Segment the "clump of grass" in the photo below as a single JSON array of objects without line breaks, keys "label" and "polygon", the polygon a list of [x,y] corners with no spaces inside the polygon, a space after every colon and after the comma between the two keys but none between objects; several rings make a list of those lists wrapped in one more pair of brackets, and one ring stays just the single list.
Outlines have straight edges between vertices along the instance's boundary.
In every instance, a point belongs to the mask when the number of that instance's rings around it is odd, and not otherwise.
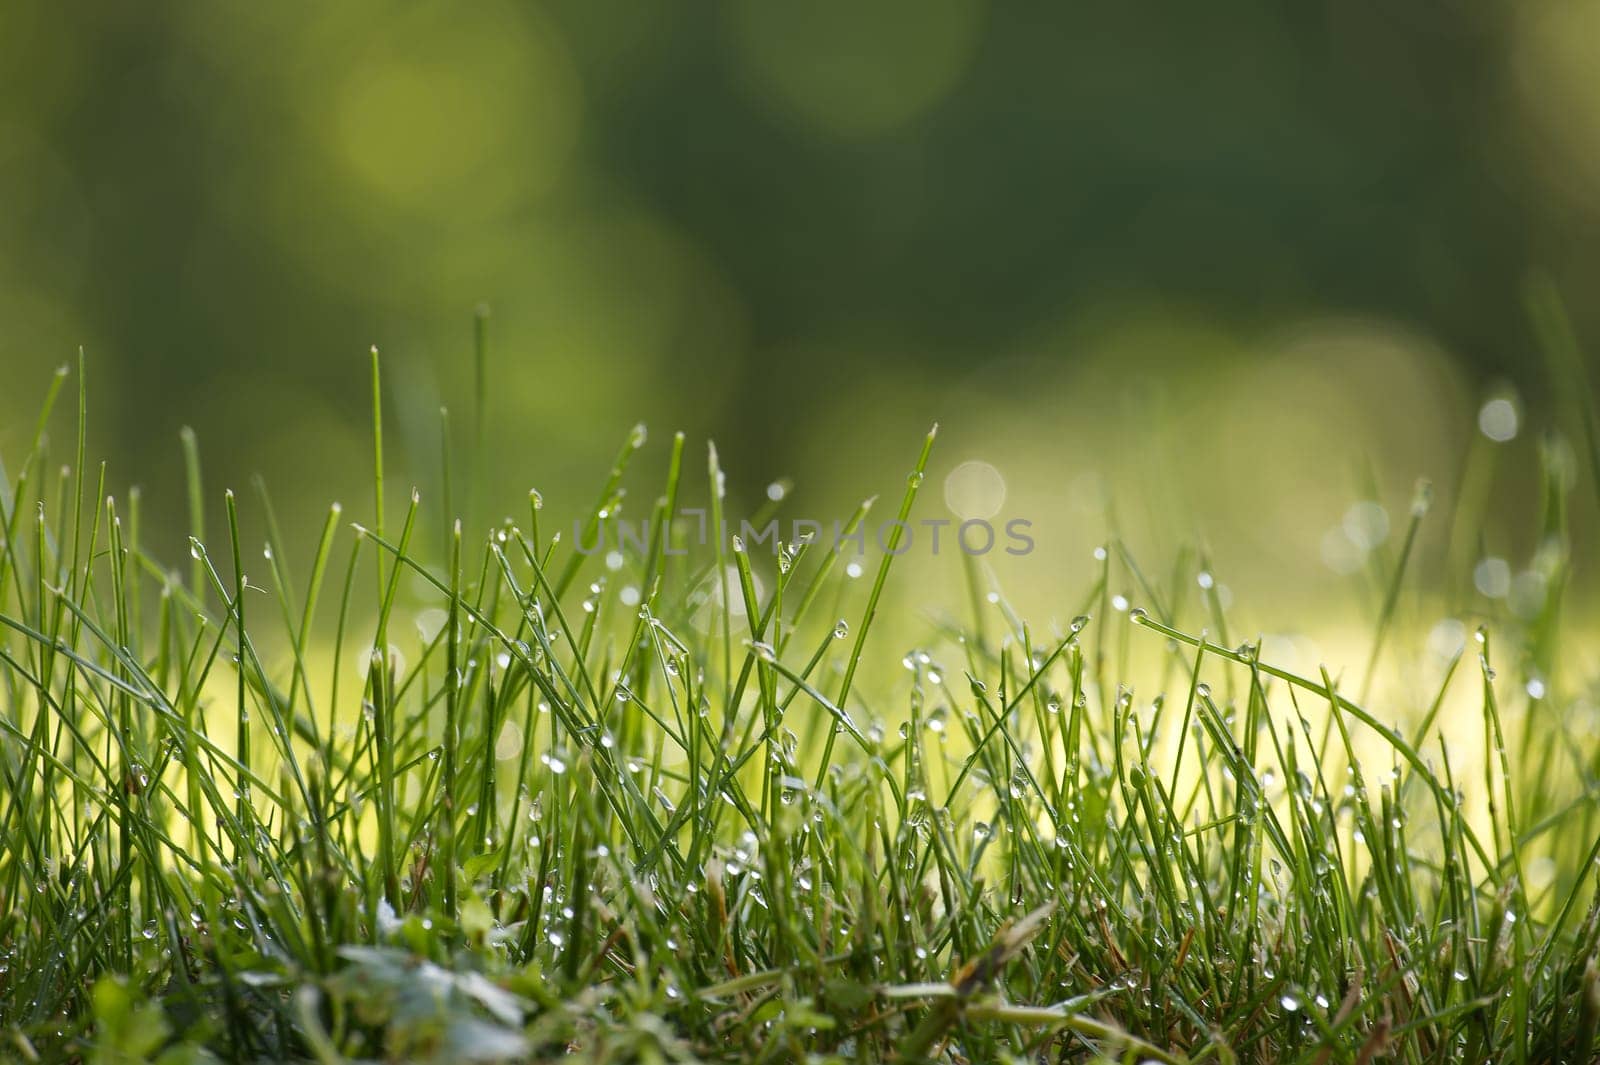
[{"label": "clump of grass", "polygon": [[[386,517],[379,365],[374,353],[374,512],[353,526],[335,505],[297,582],[266,500],[226,499],[227,529],[207,538],[199,449],[184,435],[193,536],[186,577],[141,537],[138,496],[108,494],[106,467],[86,463],[82,377],[73,465],[51,479],[44,432],[65,376],[51,386],[31,451],[0,487],[0,774],[0,1044],[16,1059],[527,1060],[577,1053],[589,1060],[1578,1061],[1594,1054],[1600,1010],[1596,755],[1577,720],[1587,680],[1571,674],[1560,637],[1566,478],[1547,478],[1548,606],[1533,619],[1494,618],[1450,660],[1435,694],[1417,707],[1369,702],[1380,667],[1411,668],[1391,643],[1413,538],[1377,564],[1372,649],[1359,682],[1284,670],[1255,642],[1235,645],[1202,555],[1186,554],[1166,582],[1151,581],[1114,538],[1062,631],[1031,629],[997,589],[902,658],[884,630],[893,552],[861,583],[840,575],[850,544],[786,543],[775,561],[734,545],[690,550],[679,496],[704,492],[720,524],[721,474],[712,448],[704,486],[690,486],[683,436],[671,440],[650,538],[612,571],[543,527],[537,492],[520,519],[480,530],[415,494]],[[1445,706],[1471,692],[1485,755],[1463,765],[1439,734]],[[645,433],[630,434],[584,523],[590,534],[616,513]],[[911,515],[935,436],[912,459],[897,515]],[[264,552],[244,549],[238,510],[254,505],[269,532]],[[864,699],[859,678],[887,660],[895,679]],[[336,665],[369,646],[359,684]]]}]

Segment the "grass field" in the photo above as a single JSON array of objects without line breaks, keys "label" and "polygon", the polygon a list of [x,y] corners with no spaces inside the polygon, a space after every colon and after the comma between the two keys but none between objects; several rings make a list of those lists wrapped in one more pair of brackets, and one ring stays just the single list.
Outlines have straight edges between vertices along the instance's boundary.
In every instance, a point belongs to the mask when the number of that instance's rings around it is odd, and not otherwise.
[{"label": "grass field", "polygon": [[[226,495],[228,528],[200,528],[209,493],[195,441],[186,437],[194,532],[189,559],[142,543],[138,498],[110,489],[106,467],[85,452],[81,374],[58,376],[31,452],[5,471],[0,596],[0,1053],[13,1060],[630,1060],[1534,1062],[1591,1060],[1600,1019],[1596,695],[1583,633],[1562,623],[1574,560],[1566,514],[1589,483],[1552,458],[1541,515],[1537,610],[1463,609],[1424,662],[1401,599],[1423,596],[1408,568],[1417,527],[1438,520],[1424,491],[1372,568],[1379,588],[1360,661],[1297,674],[1233,626],[1198,551],[1147,568],[1111,540],[1057,628],[1031,627],[973,565],[974,605],[916,602],[915,589],[892,589],[896,555],[815,542],[756,552],[737,542],[690,548],[682,521],[663,532],[690,485],[721,507],[716,451],[632,433],[588,512],[590,530],[615,517],[641,451],[669,468],[657,497],[625,501],[657,534],[614,560],[582,555],[546,521],[536,493],[513,522],[478,530],[452,520],[467,483],[427,500],[384,481],[380,365],[373,353],[374,452],[338,459],[374,470],[373,499],[329,512],[314,554],[288,559],[264,494]],[[849,522],[912,515],[935,438],[908,442],[906,483]],[[75,454],[46,453],[47,428],[72,418],[47,407],[80,396]],[[242,543],[238,511],[270,529],[267,545]]]}]

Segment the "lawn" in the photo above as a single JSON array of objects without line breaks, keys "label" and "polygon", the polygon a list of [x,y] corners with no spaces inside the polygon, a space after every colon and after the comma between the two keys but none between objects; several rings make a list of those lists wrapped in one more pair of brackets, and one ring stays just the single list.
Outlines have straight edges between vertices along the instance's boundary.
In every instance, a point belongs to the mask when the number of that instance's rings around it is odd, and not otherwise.
[{"label": "lawn", "polygon": [[[1584,630],[1563,617],[1574,564],[1567,510],[1588,484],[1553,450],[1538,525],[1543,599],[1534,612],[1465,610],[1431,642],[1411,633],[1416,529],[1442,519],[1423,490],[1373,567],[1380,585],[1358,660],[1296,672],[1235,627],[1198,550],[1146,564],[1112,537],[1057,623],[1029,624],[969,558],[973,602],[927,603],[894,581],[901,554],[823,535],[800,543],[695,542],[681,500],[707,498],[712,529],[725,521],[716,449],[630,433],[580,526],[593,538],[625,513],[653,531],[614,556],[579,551],[533,492],[518,517],[487,528],[453,519],[464,481],[429,499],[384,480],[380,362],[373,352],[373,450],[333,459],[372,472],[373,498],[328,513],[313,553],[290,559],[264,492],[226,494],[228,527],[206,533],[202,454],[186,437],[193,532],[188,558],[142,541],[139,503],[85,447],[83,367],[56,378],[32,448],[4,470],[0,602],[0,1054],[21,1061],[385,1060],[792,1061],[1530,1062],[1591,1060],[1600,1016],[1596,709]],[[914,517],[936,434],[907,442],[905,483],[840,519],[847,532]],[[654,495],[622,494],[640,455],[668,469]],[[75,454],[49,452],[50,427],[76,431]],[[266,544],[241,542],[242,511],[269,531]]]}]

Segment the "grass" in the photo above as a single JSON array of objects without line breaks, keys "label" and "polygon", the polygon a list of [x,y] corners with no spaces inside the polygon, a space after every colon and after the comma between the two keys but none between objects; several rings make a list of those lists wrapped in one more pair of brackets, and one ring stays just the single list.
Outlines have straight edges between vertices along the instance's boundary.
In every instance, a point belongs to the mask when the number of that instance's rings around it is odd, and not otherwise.
[{"label": "grass", "polygon": [[[887,643],[913,628],[885,594],[897,556],[879,552],[870,581],[844,575],[850,544],[786,543],[777,561],[737,543],[692,549],[679,498],[703,492],[721,519],[720,468],[713,448],[700,486],[683,436],[671,440],[650,538],[612,570],[542,526],[537,492],[520,520],[485,529],[456,519],[448,445],[442,506],[413,494],[385,519],[380,362],[372,355],[374,513],[355,525],[333,506],[310,558],[289,563],[266,495],[226,500],[227,529],[207,537],[200,450],[184,435],[192,543],[187,576],[142,541],[138,496],[108,495],[106,466],[87,463],[82,374],[72,465],[52,478],[45,433],[67,375],[54,379],[29,453],[4,483],[0,575],[0,1053],[15,1060],[622,1060],[1535,1062],[1590,1060],[1600,1019],[1600,913],[1593,874],[1600,851],[1591,678],[1562,627],[1568,480],[1553,459],[1541,529],[1547,595],[1530,618],[1498,612],[1448,662],[1436,692],[1413,706],[1384,675],[1417,676],[1400,607],[1426,494],[1398,548],[1374,554],[1371,650],[1352,682],[1282,669],[1258,642],[1237,644],[1203,554],[1188,552],[1157,582],[1113,539],[1061,631],[1031,629],[974,566],[973,618],[940,623],[919,651]],[[631,433],[586,520],[589,534],[620,511],[630,466],[647,441]],[[474,453],[462,464],[481,474],[487,334],[479,316]],[[912,515],[934,437],[912,459],[897,515]],[[1464,703],[1484,748],[1470,763],[1455,752]],[[242,544],[240,508],[269,530],[265,552]],[[1536,300],[1547,333],[1562,338],[1559,307]],[[359,682],[334,666],[370,646]]]}]

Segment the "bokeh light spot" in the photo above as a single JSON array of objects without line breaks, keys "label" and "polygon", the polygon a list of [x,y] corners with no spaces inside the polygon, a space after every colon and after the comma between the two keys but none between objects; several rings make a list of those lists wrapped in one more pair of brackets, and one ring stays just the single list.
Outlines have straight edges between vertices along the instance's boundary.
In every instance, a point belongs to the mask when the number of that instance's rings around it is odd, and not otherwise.
[{"label": "bokeh light spot", "polygon": [[951,471],[944,481],[944,498],[949,509],[964,520],[989,519],[998,514],[1005,502],[1007,491],[1005,479],[993,465],[979,460],[970,460],[961,464]]},{"label": "bokeh light spot", "polygon": [[739,59],[750,83],[759,93],[807,125],[838,137],[867,138],[898,128],[932,108],[955,88],[968,68],[981,35],[983,10],[978,0],[898,0],[866,5],[840,0],[818,0],[812,3],[734,3],[727,8]]},{"label": "bokeh light spot", "polygon": [[1474,585],[1480,593],[1490,598],[1505,598],[1511,590],[1512,578],[1510,567],[1506,560],[1496,557],[1486,557],[1477,563],[1473,571]]},{"label": "bokeh light spot", "polygon": [[1516,437],[1519,427],[1519,415],[1516,405],[1508,398],[1498,397],[1489,400],[1481,407],[1478,417],[1478,426],[1483,435],[1492,441],[1499,443],[1508,442]]},{"label": "bokeh light spot", "polygon": [[579,117],[578,83],[560,41],[550,29],[512,9],[493,4],[467,7],[431,5],[416,8],[373,39],[335,88],[330,129],[337,155],[364,188],[396,206],[481,217],[507,208],[518,199],[547,189],[563,169],[571,152]]}]

